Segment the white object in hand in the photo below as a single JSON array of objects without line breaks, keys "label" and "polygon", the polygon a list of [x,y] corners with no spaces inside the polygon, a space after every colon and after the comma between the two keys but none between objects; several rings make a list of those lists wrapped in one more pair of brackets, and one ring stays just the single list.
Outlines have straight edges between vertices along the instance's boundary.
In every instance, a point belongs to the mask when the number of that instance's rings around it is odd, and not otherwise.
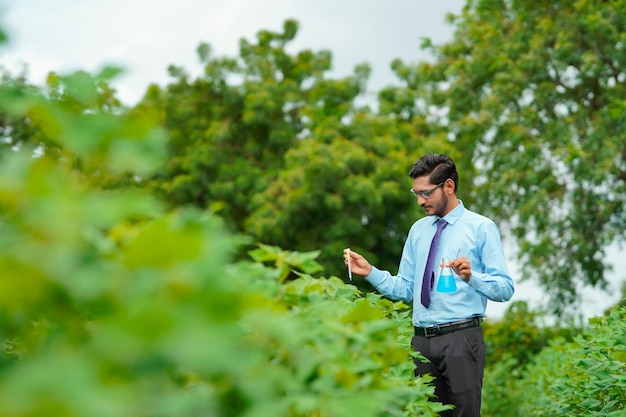
[{"label": "white object in hand", "polygon": [[350,249],[348,249],[348,262],[347,266],[348,270],[348,275],[351,282],[352,280],[351,261],[351,256]]}]

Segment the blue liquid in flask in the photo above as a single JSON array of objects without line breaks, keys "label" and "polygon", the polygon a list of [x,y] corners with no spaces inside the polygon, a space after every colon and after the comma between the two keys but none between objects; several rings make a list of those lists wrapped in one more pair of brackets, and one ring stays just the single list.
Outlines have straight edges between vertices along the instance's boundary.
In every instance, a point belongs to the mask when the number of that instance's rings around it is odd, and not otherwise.
[{"label": "blue liquid in flask", "polygon": [[[457,288],[454,276],[453,276],[451,267],[447,266],[442,267],[440,276],[437,285],[437,292],[449,293],[454,292],[458,289]],[[446,258],[442,258],[442,264],[446,264],[450,261]]]}]

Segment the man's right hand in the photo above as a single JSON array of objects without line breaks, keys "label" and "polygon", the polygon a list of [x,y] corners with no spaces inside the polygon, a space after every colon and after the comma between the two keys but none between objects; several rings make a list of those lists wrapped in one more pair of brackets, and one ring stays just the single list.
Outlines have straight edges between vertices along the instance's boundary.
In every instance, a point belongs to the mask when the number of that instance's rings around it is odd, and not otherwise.
[{"label": "man's right hand", "polygon": [[[357,274],[362,276],[366,276],[370,274],[372,270],[372,266],[364,257],[346,247],[343,254],[344,258],[344,262],[346,265],[350,265],[352,273]],[[350,260],[350,262],[347,261]]]}]

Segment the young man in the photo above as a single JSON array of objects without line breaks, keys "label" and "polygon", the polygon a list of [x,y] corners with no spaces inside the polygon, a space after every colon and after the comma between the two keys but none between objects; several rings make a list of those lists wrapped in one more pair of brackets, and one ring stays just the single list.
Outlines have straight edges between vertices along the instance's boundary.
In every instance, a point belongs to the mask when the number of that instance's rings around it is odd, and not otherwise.
[{"label": "young man", "polygon": [[[416,375],[431,374],[434,378],[436,401],[454,405],[454,409],[440,414],[446,417],[480,417],[482,383],[485,355],[485,348],[480,324],[485,314],[487,300],[507,301],[513,296],[514,286],[507,267],[498,228],[493,221],[465,208],[461,200],[457,198],[458,174],[453,160],[446,155],[428,154],[419,159],[408,174],[413,180],[412,192],[428,216],[415,222],[411,228],[402,253],[398,274],[394,276],[373,266],[362,256],[348,249],[344,250],[344,259],[353,273],[362,275],[384,295],[392,299],[413,301],[413,323],[415,330],[411,346],[428,359],[428,363],[415,359]],[[442,258],[451,259],[448,264],[455,273],[456,289],[451,292],[438,292],[437,285]]]}]

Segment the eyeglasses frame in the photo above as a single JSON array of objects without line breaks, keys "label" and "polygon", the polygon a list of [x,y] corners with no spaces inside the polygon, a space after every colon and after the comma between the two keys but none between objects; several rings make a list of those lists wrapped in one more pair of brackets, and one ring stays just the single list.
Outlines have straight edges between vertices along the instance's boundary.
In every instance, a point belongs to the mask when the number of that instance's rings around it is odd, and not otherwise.
[{"label": "eyeglasses frame", "polygon": [[414,196],[419,198],[420,196],[425,199],[427,199],[431,198],[433,193],[439,188],[443,186],[446,183],[447,179],[437,185],[433,188],[428,190],[418,192],[412,189],[412,188],[409,190]]}]

